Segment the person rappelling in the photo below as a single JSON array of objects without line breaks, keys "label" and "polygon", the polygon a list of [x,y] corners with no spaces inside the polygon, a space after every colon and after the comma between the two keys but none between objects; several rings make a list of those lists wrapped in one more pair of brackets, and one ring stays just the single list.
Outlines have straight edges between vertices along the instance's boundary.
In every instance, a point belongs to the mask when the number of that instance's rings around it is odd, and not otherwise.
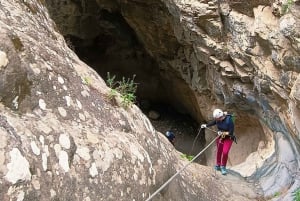
[{"label": "person rappelling", "polygon": [[216,161],[215,170],[220,171],[221,171],[222,175],[226,175],[227,174],[226,163],[227,165],[228,155],[230,150],[233,142],[234,140],[236,143],[236,138],[234,134],[234,123],[233,116],[224,112],[220,109],[215,109],[213,112],[213,116],[214,120],[206,124],[201,124],[201,129],[203,129],[216,125],[218,130],[217,133],[219,137],[217,138],[216,143],[217,147],[216,154]]},{"label": "person rappelling", "polygon": [[174,147],[175,145],[175,135],[172,131],[168,130],[165,134],[165,135],[171,143]]},{"label": "person rappelling", "polygon": [[[219,109],[214,109],[213,114],[214,120],[206,124],[202,124],[200,129],[195,139],[193,144],[192,149],[197,138],[201,132],[201,130],[206,128],[215,132],[218,134],[209,144],[194,157],[178,171],[164,183],[153,193],[145,201],[149,201],[156,195],[165,187],[177,176],[183,171],[192,163],[202,154],[215,142],[217,143],[217,153],[215,169],[218,171],[221,171],[222,175],[227,175],[226,165],[229,151],[234,140],[236,142],[234,134],[234,122],[233,115],[226,113]],[[175,137],[174,133],[171,131],[167,131],[165,135],[174,146],[174,141]],[[218,131],[207,128],[216,125],[218,129]]]}]

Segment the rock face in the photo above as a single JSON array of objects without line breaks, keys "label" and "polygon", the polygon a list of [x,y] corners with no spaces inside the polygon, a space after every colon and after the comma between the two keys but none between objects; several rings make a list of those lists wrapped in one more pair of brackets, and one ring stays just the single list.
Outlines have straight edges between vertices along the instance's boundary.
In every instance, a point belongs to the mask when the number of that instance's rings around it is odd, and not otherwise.
[{"label": "rock face", "polygon": [[[135,105],[124,110],[118,97],[113,103],[109,98],[109,90],[100,76],[80,59],[67,45],[62,35],[76,37],[87,42],[104,35],[98,20],[103,21],[103,13],[117,13],[130,27],[147,55],[148,62],[154,61],[161,80],[170,80],[164,85],[172,96],[172,104],[183,109],[200,122],[210,119],[212,109],[218,107],[238,113],[235,129],[240,142],[232,148],[231,169],[235,171],[225,179],[216,174],[208,167],[192,164],[158,195],[154,200],[256,200],[278,196],[273,200],[292,200],[292,193],[299,188],[299,96],[299,26],[299,0],[289,4],[285,1],[250,1],[238,1],[173,1],[169,0],[153,1],[107,0],[87,1],[6,1],[0,3],[0,72],[0,96],[1,104],[0,127],[0,173],[1,177],[0,200],[144,200],[188,162],[183,160],[161,133],[156,132],[149,121]],[[207,151],[208,165],[213,165],[213,150]]]}]

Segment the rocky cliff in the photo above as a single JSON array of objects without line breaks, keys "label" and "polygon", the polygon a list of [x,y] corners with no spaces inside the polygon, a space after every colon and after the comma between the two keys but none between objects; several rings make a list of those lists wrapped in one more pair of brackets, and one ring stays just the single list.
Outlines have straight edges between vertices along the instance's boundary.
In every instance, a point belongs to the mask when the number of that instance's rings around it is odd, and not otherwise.
[{"label": "rocky cliff", "polygon": [[[100,75],[111,63],[117,65],[124,64],[123,72],[137,72],[141,77],[149,79],[141,85],[146,92],[138,92],[144,97],[152,91],[156,95],[148,98],[165,100],[181,111],[188,113],[200,123],[211,119],[211,111],[217,107],[237,113],[236,131],[239,141],[231,151],[231,174],[225,178],[213,172],[211,168],[196,164],[191,165],[161,192],[156,196],[154,200],[268,200],[293,200],[293,192],[300,188],[299,173],[299,82],[298,78],[300,61],[300,28],[300,1],[235,1],[151,0],[119,1],[93,0],[27,1],[0,1],[0,78],[1,115],[0,120],[0,185],[0,200],[144,200],[187,163],[163,136],[153,128],[148,118],[135,106],[123,108],[118,97],[114,103],[108,98],[109,90]],[[206,151],[209,166],[213,164],[213,149]],[[89,57],[86,63],[82,62],[78,55]],[[208,131],[206,141],[212,140]],[[93,64],[93,68],[86,64]]]}]

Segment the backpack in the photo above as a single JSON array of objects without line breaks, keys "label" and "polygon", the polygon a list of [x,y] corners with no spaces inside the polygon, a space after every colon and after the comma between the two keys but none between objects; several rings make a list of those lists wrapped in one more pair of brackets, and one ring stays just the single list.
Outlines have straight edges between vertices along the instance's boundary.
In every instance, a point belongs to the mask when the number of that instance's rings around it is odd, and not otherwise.
[{"label": "backpack", "polygon": [[[229,118],[226,118],[226,123],[228,123],[233,122],[231,123],[235,124],[236,116],[234,113],[230,114],[232,113],[227,113],[226,111],[226,117],[229,116]],[[233,136],[233,140],[237,145],[237,138],[234,134]]]},{"label": "backpack", "polygon": [[227,116],[231,117],[226,119],[226,123],[229,123],[230,121],[234,124],[235,124],[236,116],[233,112],[232,114],[230,113],[226,113],[226,117]]}]

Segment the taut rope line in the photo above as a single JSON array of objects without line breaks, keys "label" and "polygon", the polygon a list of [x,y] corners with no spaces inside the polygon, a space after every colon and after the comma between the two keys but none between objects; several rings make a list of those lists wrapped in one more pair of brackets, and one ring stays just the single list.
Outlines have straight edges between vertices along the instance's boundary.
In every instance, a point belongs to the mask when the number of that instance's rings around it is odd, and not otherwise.
[{"label": "taut rope line", "polygon": [[[219,136],[218,136],[213,140],[201,151],[188,163],[181,169],[175,174],[166,182],[158,189],[145,201],[149,201],[156,195],[166,186],[178,175],[189,165],[198,157],[210,146],[214,143]],[[217,132],[211,129],[209,129],[215,132]]]}]

